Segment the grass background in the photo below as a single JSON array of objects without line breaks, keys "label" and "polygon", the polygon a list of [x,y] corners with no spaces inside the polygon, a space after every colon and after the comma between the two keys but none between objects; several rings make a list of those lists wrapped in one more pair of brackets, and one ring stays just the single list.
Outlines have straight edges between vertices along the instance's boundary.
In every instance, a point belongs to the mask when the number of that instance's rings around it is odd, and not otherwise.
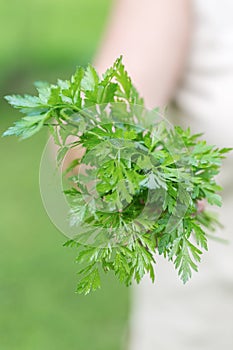
[{"label": "grass background", "polygon": [[[79,296],[74,293],[77,267],[74,262],[75,250],[62,247],[65,238],[57,231],[48,218],[42,204],[39,191],[38,172],[41,154],[46,141],[46,133],[42,133],[32,139],[20,142],[14,138],[0,139],[1,170],[0,175],[0,350],[85,350],[121,350],[126,332],[129,304],[129,291],[117,283],[112,276],[104,278],[103,289],[87,297]],[[16,111],[9,108],[3,99],[4,95],[14,93],[33,93],[32,81],[41,80],[54,81],[58,78],[70,77],[78,63],[82,65],[90,62],[98,45],[111,2],[106,0],[0,0],[0,33],[1,38],[0,71],[0,134],[20,116]]]}]

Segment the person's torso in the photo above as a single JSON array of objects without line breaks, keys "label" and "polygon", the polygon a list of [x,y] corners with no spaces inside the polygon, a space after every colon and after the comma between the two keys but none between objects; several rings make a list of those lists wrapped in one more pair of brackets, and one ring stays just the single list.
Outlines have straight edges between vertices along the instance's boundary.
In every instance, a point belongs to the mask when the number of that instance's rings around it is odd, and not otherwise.
[{"label": "person's torso", "polygon": [[[220,147],[233,147],[233,0],[193,0],[193,26],[192,38],[189,55],[182,82],[175,96],[175,101],[179,108],[179,116],[176,122],[185,127],[190,126],[193,132],[204,132],[204,137],[207,141]],[[223,185],[225,184],[233,192],[232,180],[233,162],[233,157],[231,154],[225,162]]]}]

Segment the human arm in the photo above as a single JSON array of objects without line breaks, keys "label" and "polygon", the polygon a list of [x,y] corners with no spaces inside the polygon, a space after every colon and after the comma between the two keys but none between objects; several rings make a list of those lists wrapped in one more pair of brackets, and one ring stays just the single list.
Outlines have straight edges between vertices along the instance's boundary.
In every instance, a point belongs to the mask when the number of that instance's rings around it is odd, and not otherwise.
[{"label": "human arm", "polygon": [[182,75],[187,55],[190,40],[192,11],[190,0],[118,0],[114,2],[111,15],[110,15],[103,39],[98,51],[94,62],[98,72],[102,73],[105,69],[111,65],[115,58],[122,54],[124,63],[137,88],[145,99],[147,107],[163,106],[169,102],[172,97]]}]

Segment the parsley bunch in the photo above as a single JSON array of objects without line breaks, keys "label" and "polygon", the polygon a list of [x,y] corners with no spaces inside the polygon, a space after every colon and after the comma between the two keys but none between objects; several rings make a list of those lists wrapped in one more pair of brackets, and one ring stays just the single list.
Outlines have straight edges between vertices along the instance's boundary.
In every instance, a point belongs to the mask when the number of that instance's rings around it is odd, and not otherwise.
[{"label": "parsley bunch", "polygon": [[207,250],[207,230],[214,230],[218,222],[212,214],[198,209],[198,201],[205,200],[211,205],[221,206],[220,188],[215,181],[215,177],[220,171],[221,161],[230,148],[219,149],[200,139],[200,134],[192,135],[190,129],[184,130],[180,127],[171,127],[160,115],[158,110],[147,111],[144,106],[144,101],[139,95],[125,69],[120,56],[101,78],[90,64],[86,69],[79,67],[70,80],[59,80],[55,86],[40,82],[36,84],[39,96],[6,96],[6,100],[14,107],[20,110],[25,116],[6,131],[3,136],[15,135],[23,139],[30,137],[47,125],[59,149],[57,158],[60,165],[71,150],[82,147],[86,150],[83,155],[77,156],[65,170],[65,175],[70,174],[68,188],[64,191],[70,206],[69,221],[76,231],[76,236],[63,245],[77,248],[77,263],[81,266],[77,292],[86,294],[99,288],[101,284],[100,271],[108,272],[113,271],[117,278],[128,286],[135,280],[139,283],[145,274],[149,273],[153,282],[155,278],[154,268],[157,254],[162,255],[174,263],[179,275],[184,283],[192,276],[192,270],[197,271],[203,250]]}]

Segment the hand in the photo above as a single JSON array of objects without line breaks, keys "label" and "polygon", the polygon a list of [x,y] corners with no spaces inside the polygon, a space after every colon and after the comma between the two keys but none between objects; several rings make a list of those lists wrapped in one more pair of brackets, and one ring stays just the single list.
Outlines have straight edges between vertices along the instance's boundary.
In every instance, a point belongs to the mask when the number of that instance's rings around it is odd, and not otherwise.
[{"label": "hand", "polygon": [[199,214],[203,212],[206,208],[206,204],[207,204],[205,199],[201,199],[203,200],[198,200],[197,205],[197,214]]}]

